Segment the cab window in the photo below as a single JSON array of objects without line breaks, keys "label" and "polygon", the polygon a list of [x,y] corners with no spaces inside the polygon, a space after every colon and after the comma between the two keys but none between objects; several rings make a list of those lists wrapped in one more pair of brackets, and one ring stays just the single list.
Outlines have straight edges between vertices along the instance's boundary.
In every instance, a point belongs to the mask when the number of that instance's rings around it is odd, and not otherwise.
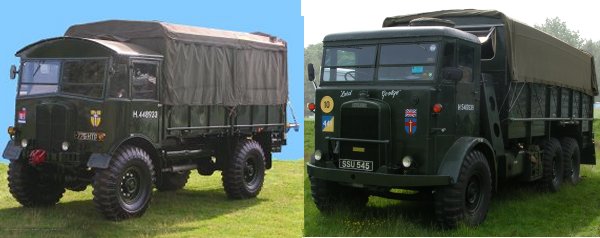
[{"label": "cab window", "polygon": [[100,98],[103,94],[104,81],[106,70],[106,60],[69,60],[64,62],[62,68],[61,91],[67,94],[86,96],[94,98]]},{"label": "cab window", "polygon": [[131,91],[133,99],[157,99],[157,85],[158,67],[156,63],[134,62],[131,73],[132,75],[131,80]]},{"label": "cab window", "polygon": [[129,80],[128,73],[127,64],[119,64],[116,68],[116,72],[111,79],[110,83],[109,96],[113,98],[129,98]]},{"label": "cab window", "polygon": [[461,80],[461,82],[471,82],[473,79],[474,54],[474,48],[470,46],[462,45],[460,45],[458,55],[458,68],[462,70],[463,72],[463,76]]}]

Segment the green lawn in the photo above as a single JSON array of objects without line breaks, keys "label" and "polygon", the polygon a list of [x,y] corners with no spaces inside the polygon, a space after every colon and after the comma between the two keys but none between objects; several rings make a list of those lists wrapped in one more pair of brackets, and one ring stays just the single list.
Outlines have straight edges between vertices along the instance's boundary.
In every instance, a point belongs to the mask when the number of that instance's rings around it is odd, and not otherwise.
[{"label": "green lawn", "polygon": [[119,222],[107,221],[94,209],[90,186],[83,192],[67,192],[56,207],[44,208],[22,208],[9,193],[6,178],[7,165],[0,163],[0,237],[62,237],[66,236],[87,237],[254,237],[298,237],[302,235],[303,202],[302,204],[302,161],[274,161],[273,169],[267,171],[266,180],[262,191],[256,199],[240,200],[228,200],[221,186],[221,177],[219,172],[207,177],[192,173],[190,180],[184,189],[176,192],[154,192],[152,203],[143,217]]},{"label": "green lawn", "polygon": [[[304,232],[305,236],[600,236],[600,167],[584,165],[582,169],[583,180],[576,186],[563,186],[560,192],[553,194],[538,192],[532,184],[508,184],[501,187],[498,193],[494,194],[490,210],[484,223],[477,228],[461,227],[455,230],[446,231],[439,229],[435,223],[432,204],[427,202],[414,202],[400,201],[371,197],[366,209],[341,209],[330,215],[324,215],[318,212],[312,201],[308,179],[304,179],[305,207],[304,205],[305,223]],[[315,125],[305,121],[306,135],[305,150],[312,146],[313,138],[307,135],[314,133],[310,131]],[[596,136],[600,134],[600,123],[595,123]]]}]

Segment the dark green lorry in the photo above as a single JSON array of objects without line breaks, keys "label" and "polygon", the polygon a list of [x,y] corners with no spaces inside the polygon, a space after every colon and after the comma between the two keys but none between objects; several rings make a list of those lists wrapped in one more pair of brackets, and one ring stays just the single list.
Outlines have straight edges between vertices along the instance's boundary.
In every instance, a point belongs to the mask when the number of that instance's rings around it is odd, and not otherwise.
[{"label": "dark green lorry", "polygon": [[[461,222],[476,226],[485,220],[493,192],[501,181],[536,181],[546,190],[556,192],[564,181],[575,184],[579,181],[580,164],[596,164],[592,129],[593,113],[593,96],[598,94],[592,56],[542,32],[509,18],[497,11],[466,10],[450,10],[387,18],[381,30],[332,34],[323,39],[324,50],[319,87],[316,91],[315,104],[308,104],[315,114],[315,150],[307,167],[313,199],[318,209],[328,211],[340,204],[364,206],[370,196],[403,199],[433,199],[437,219],[442,226],[454,227]],[[309,80],[315,80],[314,67],[309,64]],[[393,189],[414,190],[410,194]]]},{"label": "dark green lorry", "polygon": [[202,175],[209,175],[218,170],[222,171],[223,185],[228,196],[235,199],[256,197],[261,190],[266,169],[271,169],[271,153],[280,151],[286,143],[285,134],[290,125],[286,123],[287,85],[287,45],[282,39],[262,33],[243,33],[155,22],[129,21],[114,20],[71,26],[63,37],[51,38],[27,46],[15,54],[22,59],[19,67],[11,67],[11,78],[19,77],[16,104],[15,124],[9,128],[10,140],[3,154],[10,162],[8,176],[10,192],[23,206],[43,206],[57,203],[66,189],[82,191],[91,183],[96,206],[108,219],[117,220],[143,215],[149,203],[154,186],[161,191],[181,189],[187,181],[191,170],[196,170]]}]

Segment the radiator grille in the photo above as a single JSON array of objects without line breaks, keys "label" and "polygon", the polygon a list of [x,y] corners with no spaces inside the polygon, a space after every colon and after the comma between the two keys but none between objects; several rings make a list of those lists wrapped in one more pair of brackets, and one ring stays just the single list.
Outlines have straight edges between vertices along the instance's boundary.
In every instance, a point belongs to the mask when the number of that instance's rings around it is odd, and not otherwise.
[{"label": "radiator grille", "polygon": [[61,143],[66,140],[66,116],[67,112],[65,107],[60,105],[41,105],[36,108],[36,147],[52,151],[57,150],[61,147]]},{"label": "radiator grille", "polygon": [[[379,126],[380,120],[377,108],[342,108],[341,115],[341,129],[340,133],[342,138],[362,139],[373,140],[378,140],[380,136],[379,133]],[[353,142],[340,142],[340,158],[356,160],[364,160],[373,161],[375,169],[379,167],[379,161],[380,145],[375,143]]]}]

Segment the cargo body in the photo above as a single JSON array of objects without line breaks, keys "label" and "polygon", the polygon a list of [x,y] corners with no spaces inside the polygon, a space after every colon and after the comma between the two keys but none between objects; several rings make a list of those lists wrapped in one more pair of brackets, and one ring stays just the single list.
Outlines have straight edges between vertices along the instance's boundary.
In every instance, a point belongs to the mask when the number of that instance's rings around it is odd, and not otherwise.
[{"label": "cargo body", "polygon": [[[318,208],[324,211],[339,203],[363,204],[370,195],[402,199],[433,198],[439,223],[452,227],[464,219],[469,225],[477,225],[485,219],[492,191],[502,181],[534,181],[551,191],[557,191],[563,181],[579,182],[579,164],[595,164],[592,124],[593,118],[593,96],[598,93],[592,56],[533,28],[513,20],[496,11],[464,10],[451,10],[386,18],[383,29],[370,31],[332,34],[325,37],[320,83],[315,99],[315,152],[307,166],[312,185],[313,197]],[[392,189],[416,190],[415,196],[392,192]]]},{"label": "cargo body", "polygon": [[[196,170],[202,175],[211,175],[215,171],[222,171],[225,190],[231,198],[253,198],[261,191],[265,170],[271,168],[271,153],[281,151],[288,126],[286,119],[287,91],[287,47],[284,41],[270,35],[244,33],[177,25],[159,22],[107,21],[73,26],[61,37],[46,39],[30,45],[16,53],[22,60],[18,72],[14,69],[11,73],[20,76],[16,102],[15,124],[9,130],[11,138],[4,152],[4,157],[11,160],[10,184],[14,197],[25,206],[50,205],[57,202],[65,188],[78,191],[93,183],[96,204],[107,218],[117,220],[142,215],[148,204],[153,186],[161,191],[180,189],[185,185],[191,170]],[[19,182],[28,179],[38,179],[45,176],[52,188],[47,197],[36,195],[39,189]]]}]

